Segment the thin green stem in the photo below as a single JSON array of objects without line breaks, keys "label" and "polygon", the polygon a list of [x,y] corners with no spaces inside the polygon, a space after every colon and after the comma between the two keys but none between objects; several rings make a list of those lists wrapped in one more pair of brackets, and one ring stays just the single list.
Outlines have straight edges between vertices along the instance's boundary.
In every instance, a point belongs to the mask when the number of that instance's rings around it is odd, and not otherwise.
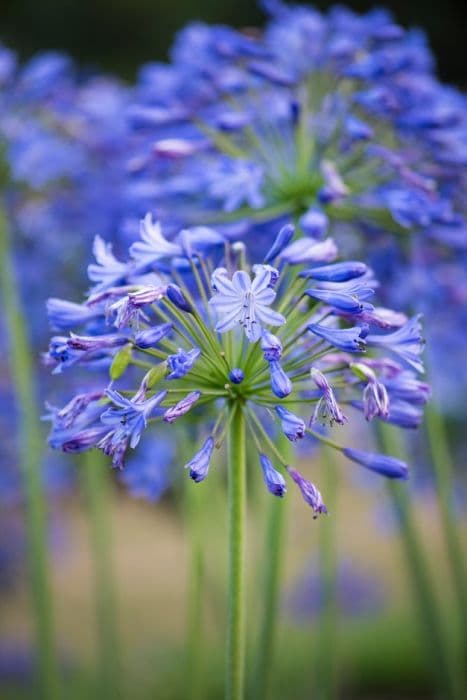
[{"label": "thin green stem", "polygon": [[[406,485],[395,481],[388,481],[387,491],[396,515],[414,599],[427,658],[442,699],[461,700],[461,685],[453,676],[450,656],[447,646],[438,603],[435,595],[423,546],[418,534]],[[405,449],[396,431],[389,426],[381,424],[378,428],[378,440],[382,449],[401,458],[406,458]]]},{"label": "thin green stem", "polygon": [[199,487],[186,477],[184,481],[185,499],[185,518],[189,540],[187,590],[187,633],[185,654],[186,672],[186,692],[185,696],[191,700],[201,700],[204,696],[204,677],[202,665],[203,635],[203,603],[204,569],[203,537],[201,523],[204,508],[203,501],[205,494],[204,485]]},{"label": "thin green stem", "polygon": [[226,700],[244,700],[245,630],[245,560],[246,528],[246,457],[245,420],[242,408],[239,404],[231,404],[231,410],[235,412],[229,429],[228,442],[229,555],[228,630],[226,676]]},{"label": "thin green stem", "polygon": [[40,417],[38,413],[32,354],[24,317],[20,309],[18,288],[14,274],[14,267],[10,246],[10,233],[6,216],[0,204],[0,280],[9,346],[10,367],[19,414],[18,427],[20,451],[19,458],[26,508],[26,524],[32,601],[34,611],[39,683],[42,699],[55,700],[59,697],[59,676],[54,634],[47,545],[47,521],[46,506],[40,472],[43,443],[40,427]]},{"label": "thin green stem", "polygon": [[320,520],[319,541],[319,561],[320,589],[323,593],[321,605],[315,662],[316,696],[321,700],[334,700],[337,696],[337,666],[338,652],[337,635],[338,613],[337,590],[337,569],[338,565],[337,542],[337,485],[338,471],[335,463],[334,454],[328,446],[322,449],[323,467],[322,487],[331,517]]},{"label": "thin green stem", "polygon": [[[264,560],[262,594],[261,598],[262,606],[260,628],[257,647],[253,697],[264,700],[270,697],[271,693],[275,660],[279,612],[280,584],[284,562],[285,532],[288,500],[269,496],[267,521],[263,551]],[[280,436],[279,440],[282,453],[288,458],[291,452],[291,445],[285,436]]]},{"label": "thin green stem", "polygon": [[442,416],[433,405],[429,404],[425,409],[426,430],[437,486],[438,503],[449,562],[452,573],[458,607],[458,612],[461,625],[461,643],[463,668],[467,670],[467,580],[465,566],[465,557],[456,525],[456,519],[452,505],[453,465],[446,430]]},{"label": "thin green stem", "polygon": [[122,658],[118,628],[117,601],[115,586],[116,577],[113,563],[112,550],[110,500],[111,496],[110,469],[97,451],[83,453],[83,478],[90,523],[90,533],[93,561],[95,600],[97,624],[98,689],[97,698],[122,698]]}]

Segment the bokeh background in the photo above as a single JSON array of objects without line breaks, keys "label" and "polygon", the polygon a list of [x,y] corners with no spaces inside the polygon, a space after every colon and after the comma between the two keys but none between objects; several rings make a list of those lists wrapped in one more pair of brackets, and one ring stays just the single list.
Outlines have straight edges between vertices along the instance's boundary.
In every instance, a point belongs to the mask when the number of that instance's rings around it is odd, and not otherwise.
[{"label": "bokeh background", "polygon": [[[426,667],[410,589],[393,520],[381,481],[365,478],[364,486],[352,469],[342,463],[339,469],[337,517],[324,527],[336,527],[339,557],[338,602],[341,614],[336,659],[342,679],[342,698],[433,698],[432,679]],[[115,563],[120,633],[122,638],[125,685],[121,695],[135,700],[152,697],[160,700],[190,697],[184,684],[183,663],[190,533],[180,515],[182,503],[170,493],[155,505],[132,499],[117,481],[110,492],[112,557]],[[38,51],[56,49],[68,52],[86,70],[102,69],[132,81],[141,63],[165,59],[175,32],[190,20],[226,23],[239,27],[262,24],[264,17],[253,1],[112,0],[2,0],[0,7],[0,39],[26,59]],[[61,500],[51,531],[54,559],[53,583],[61,661],[70,679],[67,698],[87,698],[92,684],[95,641],[93,570],[89,520],[84,489],[76,488]],[[298,498],[291,498],[281,618],[281,630],[275,681],[275,697],[300,700],[314,696],[317,621],[322,598],[316,556],[321,531]],[[206,588],[203,592],[204,639],[200,673],[206,674],[205,697],[221,698],[224,636],[225,542],[225,503],[220,478],[214,475],[196,497],[205,516],[200,524],[205,537]],[[429,1],[385,2],[403,26],[422,25],[430,39],[442,79],[464,87],[466,81],[465,57],[467,5],[451,0]],[[11,698],[31,697],[29,684],[32,660],[30,653],[32,633],[24,574],[0,592],[0,697]],[[444,624],[454,650],[457,644],[451,588],[445,577],[446,561],[431,484],[420,469],[415,493],[417,524],[423,533],[438,597],[447,613]],[[249,569],[250,627],[254,627],[255,603],[262,597],[257,575],[261,554],[266,503],[258,489],[259,509],[249,513]],[[374,2],[346,2],[360,12],[373,7]],[[459,486],[459,520],[465,524],[462,490]],[[318,8],[328,8],[332,3],[316,2]]]},{"label": "bokeh background", "polygon": [[[212,23],[226,23],[237,27],[262,25],[265,17],[253,0],[197,0],[117,0],[113,2],[106,0],[2,0],[0,7],[1,36],[5,43],[15,47],[23,57],[48,48],[64,50],[83,63],[117,73],[130,79],[134,76],[138,66],[149,60],[164,59],[173,40],[173,34],[188,21],[199,19]],[[440,76],[443,80],[465,84],[465,54],[467,9],[465,4],[456,0],[421,0],[382,2],[362,1],[344,3],[360,13],[379,5],[389,7],[403,26],[422,26],[428,35],[435,55],[438,59]],[[318,8],[325,9],[336,3],[322,2],[312,3]]]}]

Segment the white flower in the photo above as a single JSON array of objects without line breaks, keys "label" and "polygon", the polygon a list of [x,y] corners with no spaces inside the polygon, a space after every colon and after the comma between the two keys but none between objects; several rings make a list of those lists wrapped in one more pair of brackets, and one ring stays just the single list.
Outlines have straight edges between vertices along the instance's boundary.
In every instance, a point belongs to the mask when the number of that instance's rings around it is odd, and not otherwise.
[{"label": "white flower", "polygon": [[210,301],[220,317],[215,330],[222,333],[232,330],[236,325],[240,325],[244,328],[247,339],[254,343],[260,338],[262,331],[262,324],[276,326],[284,324],[286,320],[282,315],[269,308],[277,295],[270,286],[273,273],[270,267],[257,265],[255,269],[255,276],[253,281],[245,271],[236,271],[230,281],[224,268],[216,269],[212,276],[212,284],[216,293]]}]

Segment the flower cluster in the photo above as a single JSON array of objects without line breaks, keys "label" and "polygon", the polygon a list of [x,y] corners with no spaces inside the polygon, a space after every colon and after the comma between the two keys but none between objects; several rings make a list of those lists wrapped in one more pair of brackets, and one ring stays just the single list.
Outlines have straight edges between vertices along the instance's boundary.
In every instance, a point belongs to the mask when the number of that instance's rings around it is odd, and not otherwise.
[{"label": "flower cluster", "polygon": [[[123,216],[122,188],[125,172],[126,119],[124,110],[130,93],[117,79],[101,75],[82,77],[68,56],[53,51],[39,54],[23,65],[18,64],[14,53],[0,46],[0,155],[3,198],[14,236],[15,255],[21,267],[21,282],[24,296],[43,309],[44,279],[47,267],[53,271],[59,262],[66,275],[51,275],[56,293],[68,293],[82,281],[77,274],[77,260],[84,261],[92,236],[97,228],[103,235],[114,235]],[[37,339],[43,326],[36,328],[33,321],[41,316],[31,313],[31,324]],[[65,250],[62,242],[65,235],[67,240]]]},{"label": "flower cluster", "polygon": [[[466,314],[466,294],[459,281],[459,268],[465,263],[467,130],[466,96],[436,80],[433,57],[421,30],[403,30],[386,10],[376,10],[360,16],[339,5],[324,15],[314,8],[288,5],[278,0],[262,0],[270,19],[263,32],[241,32],[222,26],[193,23],[179,34],[172,50],[170,65],[151,64],[142,68],[129,113],[134,139],[128,166],[127,196],[131,215],[139,217],[149,210],[158,215],[171,236],[183,227],[211,221],[228,237],[248,236],[249,246],[259,257],[265,252],[281,218],[293,216],[302,235],[322,239],[331,232],[348,254],[366,259],[384,282],[383,303],[426,312],[433,349],[439,347],[431,362],[433,372],[452,390],[439,393],[445,404],[462,405],[466,378],[459,374],[460,358],[445,350],[446,341],[460,348],[459,317]],[[407,233],[414,234],[417,244],[407,244]]]},{"label": "flower cluster", "polygon": [[[407,478],[407,465],[392,457],[364,452],[335,443],[319,426],[342,425],[358,412],[404,427],[417,427],[430,390],[415,375],[423,369],[420,356],[423,345],[418,317],[410,320],[387,309],[376,307],[369,301],[378,285],[371,270],[362,262],[335,262],[338,252],[334,241],[294,240],[294,228],[289,224],[281,229],[261,264],[248,265],[244,244],[227,242],[215,229],[198,227],[181,231],[170,243],[164,238],[161,227],[148,216],[141,223],[141,240],[131,245],[129,261],[120,263],[98,240],[99,265],[90,265],[89,274],[95,284],[83,305],[56,299],[49,300],[49,319],[56,329],[73,333],[52,338],[46,361],[60,372],[72,367],[107,369],[111,382],[97,391],[78,394],[61,409],[51,409],[52,430],[49,439],[52,447],[76,453],[96,446],[112,458],[113,467],[123,468],[127,451],[137,446],[144,431],[152,424],[165,425],[168,432],[185,417],[197,428],[202,446],[186,465],[194,482],[205,480],[215,447],[220,449],[235,411],[243,411],[268,490],[276,496],[284,496],[288,474],[316,515],[327,511],[317,487],[288,464],[275,437],[278,430],[292,443],[308,437],[327,443],[364,467],[393,479]],[[299,252],[291,262],[291,249]],[[130,388],[137,380],[138,390]]]}]

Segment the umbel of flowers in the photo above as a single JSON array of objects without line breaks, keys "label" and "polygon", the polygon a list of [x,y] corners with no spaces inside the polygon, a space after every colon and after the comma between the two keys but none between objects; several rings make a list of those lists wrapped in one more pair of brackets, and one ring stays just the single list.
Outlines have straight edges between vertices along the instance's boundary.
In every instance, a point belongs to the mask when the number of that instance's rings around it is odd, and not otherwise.
[{"label": "umbel of flowers", "polygon": [[458,283],[465,260],[466,220],[467,109],[465,95],[437,80],[435,60],[422,30],[401,28],[385,8],[359,15],[339,5],[324,13],[315,8],[272,0],[260,2],[269,16],[264,30],[252,32],[194,22],[180,32],[174,43],[169,64],[153,63],[143,67],[128,110],[133,136],[127,174],[128,215],[156,212],[171,235],[180,228],[210,221],[235,238],[244,235],[261,255],[269,247],[280,218],[293,216],[302,235],[318,238],[331,234],[353,255],[369,263],[384,282],[382,302],[402,308],[414,308],[425,313],[434,381],[444,408],[463,412],[466,381],[458,319],[466,315],[465,292]]},{"label": "umbel of flowers", "polygon": [[58,374],[73,368],[103,369],[110,379],[94,391],[80,393],[60,409],[51,408],[50,446],[72,453],[96,447],[111,457],[113,466],[123,469],[127,450],[136,448],[145,430],[153,424],[165,425],[168,432],[187,419],[193,422],[202,436],[199,449],[186,465],[192,479],[199,483],[207,477],[213,451],[221,447],[236,413],[241,413],[257,451],[266,486],[275,496],[284,497],[290,476],[315,514],[327,512],[318,488],[287,462],[276,441],[277,427],[292,443],[308,438],[326,443],[361,465],[390,478],[407,479],[407,465],[388,455],[372,454],[335,442],[320,426],[339,426],[363,413],[367,421],[375,418],[407,428],[418,426],[429,393],[427,385],[417,379],[416,373],[423,371],[420,355],[423,346],[419,321],[370,303],[377,285],[371,269],[359,261],[335,262],[338,252],[334,240],[301,242],[299,255],[292,225],[283,226],[263,261],[250,266],[243,243],[229,243],[214,229],[199,227],[182,231],[172,242],[165,239],[159,225],[148,216],[141,222],[141,240],[131,245],[129,261],[120,263],[100,238],[95,241],[96,264],[89,265],[89,275],[94,284],[84,304],[49,299],[48,310],[52,326],[63,333],[52,338],[46,360]]}]

